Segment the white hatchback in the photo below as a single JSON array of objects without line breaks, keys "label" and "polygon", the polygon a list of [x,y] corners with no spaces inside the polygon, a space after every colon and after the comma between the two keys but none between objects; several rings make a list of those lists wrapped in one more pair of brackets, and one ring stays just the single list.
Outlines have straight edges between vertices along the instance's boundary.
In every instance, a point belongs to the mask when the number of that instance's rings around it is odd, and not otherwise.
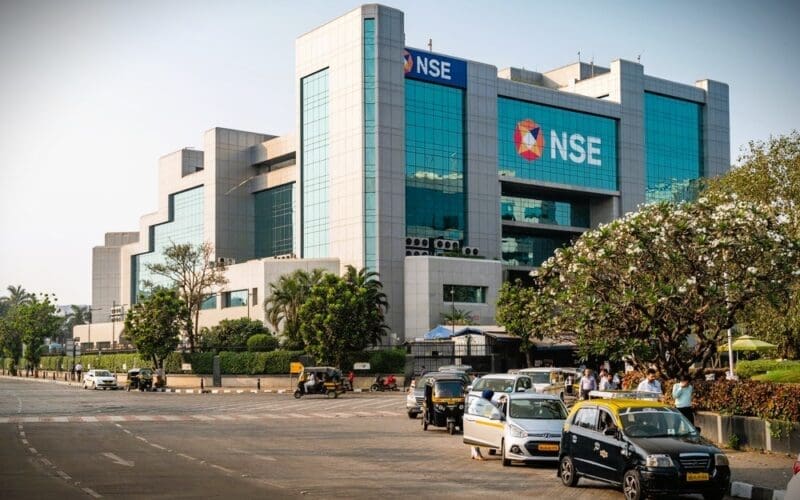
[{"label": "white hatchback", "polygon": [[469,405],[473,399],[480,398],[483,391],[490,388],[495,394],[506,393],[512,393],[530,391],[534,390],[532,380],[530,376],[522,374],[487,374],[474,381],[472,385],[468,387],[468,392],[465,403],[465,408]]},{"label": "white hatchback", "polygon": [[118,387],[115,375],[106,370],[94,369],[89,371],[84,375],[83,384],[83,389],[98,389],[100,388],[105,389],[117,389]]},{"label": "white hatchback", "polygon": [[558,396],[526,392],[501,395],[500,402],[496,405],[482,398],[475,398],[467,408],[464,416],[463,443],[498,450],[504,466],[510,465],[512,461],[534,462],[545,461],[558,462],[562,430],[567,414],[566,408]]}]

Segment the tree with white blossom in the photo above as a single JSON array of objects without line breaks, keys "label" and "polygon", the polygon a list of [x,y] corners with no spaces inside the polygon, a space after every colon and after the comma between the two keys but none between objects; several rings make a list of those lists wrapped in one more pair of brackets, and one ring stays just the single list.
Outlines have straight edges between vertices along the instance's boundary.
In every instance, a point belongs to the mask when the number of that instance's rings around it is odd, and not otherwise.
[{"label": "tree with white blossom", "polygon": [[736,315],[757,297],[771,297],[784,301],[800,267],[799,241],[793,237],[785,217],[764,205],[731,197],[724,200],[701,199],[694,203],[647,205],[639,211],[583,234],[572,247],[562,249],[542,265],[536,275],[538,296],[530,308],[536,316],[536,333],[574,339],[582,355],[595,355],[613,359],[629,358],[636,367],[656,366],[667,378],[690,374],[692,365],[708,366],[715,357],[728,329],[735,324]]}]

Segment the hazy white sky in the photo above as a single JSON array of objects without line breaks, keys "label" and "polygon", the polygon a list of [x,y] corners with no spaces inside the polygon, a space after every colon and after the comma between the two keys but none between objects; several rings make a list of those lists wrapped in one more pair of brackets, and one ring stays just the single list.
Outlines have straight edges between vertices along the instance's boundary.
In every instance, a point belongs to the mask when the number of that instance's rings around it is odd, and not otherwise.
[{"label": "hazy white sky", "polygon": [[[0,296],[8,285],[22,285],[29,291],[55,293],[61,303],[90,303],[91,248],[102,244],[104,232],[138,230],[139,217],[156,209],[158,157],[186,146],[201,146],[202,131],[217,126],[281,135],[293,128],[294,41],[297,36],[358,6],[357,1],[141,1],[0,0]],[[633,60],[640,54],[647,74],[687,83],[708,77],[731,85],[731,150],[735,159],[742,144],[798,128],[800,67],[798,63],[800,2],[687,1],[657,2],[627,1],[398,1],[385,3],[405,12],[406,45],[423,48],[432,37],[434,51],[504,67],[514,66],[543,71],[577,61],[577,52],[603,66],[618,58]]]}]

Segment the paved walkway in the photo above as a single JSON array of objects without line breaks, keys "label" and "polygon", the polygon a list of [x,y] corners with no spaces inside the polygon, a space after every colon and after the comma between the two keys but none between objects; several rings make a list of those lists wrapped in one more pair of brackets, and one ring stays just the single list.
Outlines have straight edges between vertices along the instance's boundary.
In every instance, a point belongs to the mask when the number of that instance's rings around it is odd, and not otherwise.
[{"label": "paved walkway", "polygon": [[792,474],[792,466],[796,458],[781,454],[753,451],[744,451],[724,450],[729,458],[732,471],[732,480],[747,483],[756,486],[778,490],[784,490]]}]

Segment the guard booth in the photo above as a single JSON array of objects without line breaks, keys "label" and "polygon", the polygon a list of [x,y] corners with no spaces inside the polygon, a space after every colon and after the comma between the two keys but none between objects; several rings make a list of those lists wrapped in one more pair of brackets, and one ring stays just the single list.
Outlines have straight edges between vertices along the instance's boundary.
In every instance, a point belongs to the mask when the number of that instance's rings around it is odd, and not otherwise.
[{"label": "guard booth", "polygon": [[424,338],[407,343],[407,352],[413,361],[413,375],[417,376],[423,371],[436,371],[440,366],[455,365],[471,365],[476,373],[502,372],[523,366],[524,358],[519,350],[520,339],[497,330],[497,327],[463,326],[452,327],[438,326],[426,334]]}]

